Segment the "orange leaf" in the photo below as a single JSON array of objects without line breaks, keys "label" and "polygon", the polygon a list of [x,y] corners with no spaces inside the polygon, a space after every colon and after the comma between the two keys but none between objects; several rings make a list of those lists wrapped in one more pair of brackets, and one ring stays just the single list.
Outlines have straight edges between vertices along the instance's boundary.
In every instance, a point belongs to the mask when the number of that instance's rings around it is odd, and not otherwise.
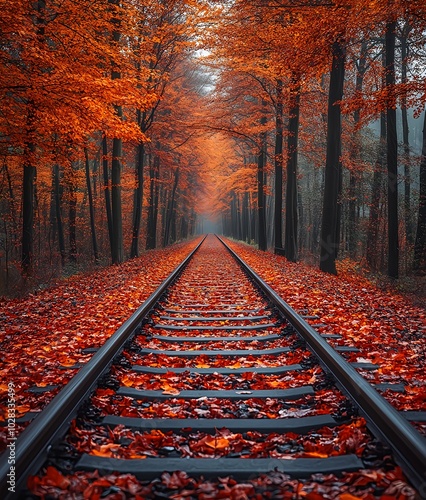
[{"label": "orange leaf", "polygon": [[167,395],[176,395],[180,394],[180,391],[176,389],[172,388],[165,390],[162,393],[162,394]]},{"label": "orange leaf", "polygon": [[112,457],[114,452],[118,451],[120,447],[118,444],[112,443],[108,443],[110,444],[102,445],[98,448],[100,449],[94,449],[90,452],[95,456],[108,457]]},{"label": "orange leaf", "polygon": [[224,449],[228,447],[229,447],[229,440],[225,438],[219,438],[217,439],[213,438],[209,440],[205,440],[205,444],[210,447],[214,449]]},{"label": "orange leaf", "polygon": [[305,452],[304,454],[303,452],[303,457],[306,458],[328,458],[328,455],[326,454],[321,453],[317,452]]},{"label": "orange leaf", "polygon": [[129,387],[133,386],[134,382],[131,378],[126,375],[122,377],[121,382],[124,386]]}]

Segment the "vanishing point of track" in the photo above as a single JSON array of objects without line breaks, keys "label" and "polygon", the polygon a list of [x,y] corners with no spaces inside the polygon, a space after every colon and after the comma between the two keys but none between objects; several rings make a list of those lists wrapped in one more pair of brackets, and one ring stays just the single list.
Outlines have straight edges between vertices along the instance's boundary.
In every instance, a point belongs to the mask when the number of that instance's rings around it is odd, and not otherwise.
[{"label": "vanishing point of track", "polygon": [[[232,475],[238,481],[279,470],[293,477],[304,478],[313,475],[356,471],[367,467],[364,456],[345,450],[320,459],[286,442],[286,432],[301,435],[317,432],[319,439],[323,428],[333,429],[358,414],[367,421],[365,441],[379,439],[390,449],[394,460],[402,469],[415,488],[426,497],[426,441],[405,418],[390,405],[357,371],[360,366],[346,362],[342,354],[353,347],[333,345],[336,335],[322,335],[306,322],[307,318],[296,313],[229,248],[215,236],[208,236],[197,247],[104,345],[98,348],[92,358],[23,432],[16,442],[17,491],[25,492],[27,477],[38,473],[47,462],[66,473],[77,470],[125,473],[133,474],[141,480],[152,480],[166,471],[186,471],[188,475],[215,478]],[[78,442],[79,426],[104,429],[125,428],[127,440],[121,448],[131,450],[134,441],[155,430],[167,437],[174,433],[181,437],[172,442],[166,438],[160,449],[138,448],[138,453],[124,452],[111,457],[92,453]],[[316,411],[314,402],[317,391],[331,384],[338,395],[333,412]],[[230,451],[230,435],[251,436],[246,442],[257,443],[257,452],[241,447]],[[10,468],[4,453],[0,460],[1,498],[7,498],[7,475]],[[172,401],[174,408],[185,408],[184,419],[162,412],[161,404]],[[110,398],[110,403],[96,396],[99,390]],[[267,402],[269,413],[258,402]],[[341,408],[354,408],[352,415]],[[123,401],[131,402],[131,407],[124,408]],[[213,408],[222,409],[217,418]],[[305,409],[292,414],[294,408]],[[266,439],[273,434],[273,443]]]}]

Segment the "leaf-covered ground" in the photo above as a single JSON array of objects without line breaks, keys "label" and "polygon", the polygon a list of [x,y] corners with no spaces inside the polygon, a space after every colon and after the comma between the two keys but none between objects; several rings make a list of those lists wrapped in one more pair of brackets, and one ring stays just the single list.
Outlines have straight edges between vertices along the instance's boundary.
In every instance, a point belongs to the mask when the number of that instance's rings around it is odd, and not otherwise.
[{"label": "leaf-covered ground", "polygon": [[[10,300],[0,299],[0,424],[5,422],[8,383],[13,381],[16,400],[16,418],[22,417],[26,413],[40,411],[77,371],[72,367],[88,361],[93,354],[81,352],[86,348],[101,346],[158,286],[196,245],[199,240],[164,249],[151,251],[136,259],[89,274],[75,276],[52,288],[32,294],[25,298]],[[0,427],[0,451],[5,447],[5,428]],[[34,387],[52,389],[42,393],[28,391]],[[20,425],[17,432],[23,429]]]},{"label": "leaf-covered ground", "polygon": [[[88,360],[92,354],[83,354],[83,348],[100,346],[194,246],[194,242],[167,250],[151,252],[140,259],[88,276],[72,279],[58,287],[29,297],[27,301],[6,301],[1,304],[0,314],[6,317],[1,372],[5,382],[0,387],[6,396],[8,381],[13,380],[17,388],[18,414],[41,409],[60,388],[32,395],[29,388],[64,384],[75,372],[73,366]],[[344,354],[351,361],[370,361],[380,365],[379,370],[362,372],[373,383],[383,382],[404,383],[405,393],[399,394],[387,391],[385,395],[400,409],[424,410],[425,361],[421,334],[425,324],[425,313],[401,297],[382,292],[365,280],[347,272],[336,278],[302,265],[290,264],[283,258],[257,251],[245,245],[232,243],[237,252],[296,309],[319,317],[311,322],[327,325],[319,328],[323,333],[339,333],[343,338],[329,341],[338,345],[356,345],[362,352]],[[288,418],[332,412],[337,417],[346,413],[345,403],[328,384],[321,371],[308,366],[294,378],[288,375],[237,374],[223,375],[215,373],[204,376],[187,372],[188,379],[172,373],[146,374],[126,371],[126,365],[137,363],[137,357],[131,349],[122,354],[123,362],[113,367],[111,379],[119,385],[158,391],[175,396],[167,401],[137,401],[118,395],[110,388],[98,388],[90,404],[98,413],[147,418]],[[337,498],[342,500],[367,499],[413,498],[413,492],[395,466],[387,462],[385,449],[379,467],[346,475],[340,479],[333,475],[313,477],[302,482],[278,473],[251,479],[244,484],[225,477],[217,481],[194,480],[182,472],[165,473],[155,481],[142,483],[129,474],[99,477],[95,474],[80,473],[64,476],[55,467],[48,467],[44,475],[31,477],[30,489],[58,498],[89,498],[259,499],[268,498]],[[74,423],[68,441],[77,451],[105,457],[138,458],[167,455],[171,450],[183,457],[228,456],[235,454],[249,458],[325,457],[349,452],[372,457],[378,450],[363,434],[364,420],[354,418],[351,423],[301,436],[252,433],[239,434],[218,428],[215,435],[194,432],[133,431],[119,426],[112,430],[95,424],[80,428]],[[167,325],[181,326],[180,319],[162,320],[163,327],[157,325],[158,316],[133,341],[135,349],[150,347],[160,352],[145,356],[144,362],[152,367],[182,366],[211,367],[275,366],[281,358],[283,365],[306,362],[310,354],[296,345],[293,351],[273,358],[249,356],[237,358],[198,356],[192,360],[162,355],[161,350],[222,349],[222,345],[215,340],[192,344],[184,342],[175,347],[155,336],[192,336],[191,329],[167,331]],[[311,383],[316,386],[316,396],[300,398],[288,405],[273,399],[239,402],[211,399],[204,401],[179,399],[179,391],[190,388],[247,390],[285,388]],[[224,297],[221,286],[209,287],[191,284],[167,295],[172,305],[175,292],[190,304],[207,300],[210,294]],[[261,341],[247,342],[227,341],[226,349],[256,349],[262,346]],[[233,293],[244,299],[253,293],[251,286],[237,284],[234,278]],[[291,334],[273,342],[273,346],[287,347],[295,340]],[[264,304],[259,301],[257,315],[265,313]],[[225,318],[219,324],[224,328],[233,324]],[[210,336],[223,335],[225,331],[213,330]],[[28,362],[22,363],[22,353],[28,356]]]},{"label": "leaf-covered ground", "polygon": [[425,342],[426,326],[426,311],[403,296],[389,290],[381,290],[368,280],[341,264],[338,276],[329,275],[307,265],[289,262],[283,257],[271,254],[265,259],[265,254],[247,245],[234,242],[228,242],[235,251],[297,311],[305,311],[320,318],[309,322],[327,325],[319,329],[322,333],[333,333],[342,335],[343,339],[334,343],[338,345],[352,345],[361,350],[357,353],[345,353],[345,358],[350,361],[367,361],[381,366],[377,370],[360,372],[372,383],[394,383],[403,384],[405,389],[404,393],[389,391],[382,393],[399,410],[409,410],[426,411],[426,346]]}]

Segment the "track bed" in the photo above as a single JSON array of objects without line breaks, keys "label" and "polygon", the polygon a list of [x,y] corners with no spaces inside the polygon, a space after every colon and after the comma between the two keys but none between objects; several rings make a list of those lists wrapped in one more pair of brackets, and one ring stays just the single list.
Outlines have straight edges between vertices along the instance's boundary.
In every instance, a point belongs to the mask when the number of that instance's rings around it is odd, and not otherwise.
[{"label": "track bed", "polygon": [[[376,369],[371,364],[347,363],[342,356],[357,350],[353,346],[342,344],[338,335],[316,335],[313,341],[298,330],[304,317],[287,315],[287,308],[255,283],[216,237],[208,236],[194,255],[159,292],[138,316],[119,332],[121,336],[107,355],[103,346],[79,375],[82,380],[87,370],[86,385],[81,389],[76,376],[73,391],[81,394],[63,399],[69,407],[64,414],[57,410],[43,423],[45,411],[41,413],[23,434],[38,433],[36,427],[56,426],[55,431],[40,438],[40,444],[50,445],[49,450],[29,451],[34,460],[26,459],[29,496],[49,495],[53,498],[236,498],[240,499],[287,498],[337,498],[343,493],[374,499],[386,494],[390,498],[414,498],[416,487],[422,495],[422,465],[426,453],[424,439],[406,420],[391,409],[365,380],[354,388],[350,385],[358,375],[356,369]],[[414,451],[401,450],[395,432],[419,442]],[[375,403],[387,419],[375,418]],[[95,374],[90,372],[90,363],[100,365]],[[383,425],[388,426],[390,421],[395,427],[389,435]],[[22,448],[32,439],[23,435]],[[417,469],[410,462],[420,462]]]}]

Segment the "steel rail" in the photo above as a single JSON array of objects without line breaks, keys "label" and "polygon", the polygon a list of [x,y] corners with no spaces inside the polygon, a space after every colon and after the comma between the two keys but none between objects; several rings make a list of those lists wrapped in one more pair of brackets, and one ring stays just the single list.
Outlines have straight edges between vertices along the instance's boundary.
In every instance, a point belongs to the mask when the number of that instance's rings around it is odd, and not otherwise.
[{"label": "steel rail", "polygon": [[293,309],[240,257],[218,236],[217,237],[225,247],[270,300],[292,325],[303,338],[327,371],[331,373],[342,390],[354,401],[366,420],[370,430],[378,438],[386,443],[393,451],[395,460],[421,495],[421,498],[426,498],[426,439],[385,399],[341,356],[328,344],[326,340]]},{"label": "steel rail", "polygon": [[[179,276],[204,241],[205,236],[190,253],[172,272],[132,315],[129,319],[124,322],[105,343],[43,410],[41,414],[35,418],[14,442],[15,452],[12,464],[6,450],[0,457],[0,499],[17,498],[17,493],[24,487],[28,476],[37,472],[46,460],[50,445],[64,435],[72,420],[76,415],[80,405],[94,389],[100,377],[105,373],[112,363],[114,358],[120,351],[144,318],[158,301],[167,289]],[[16,473],[15,488],[14,492],[9,491],[8,477],[12,465]]]}]

